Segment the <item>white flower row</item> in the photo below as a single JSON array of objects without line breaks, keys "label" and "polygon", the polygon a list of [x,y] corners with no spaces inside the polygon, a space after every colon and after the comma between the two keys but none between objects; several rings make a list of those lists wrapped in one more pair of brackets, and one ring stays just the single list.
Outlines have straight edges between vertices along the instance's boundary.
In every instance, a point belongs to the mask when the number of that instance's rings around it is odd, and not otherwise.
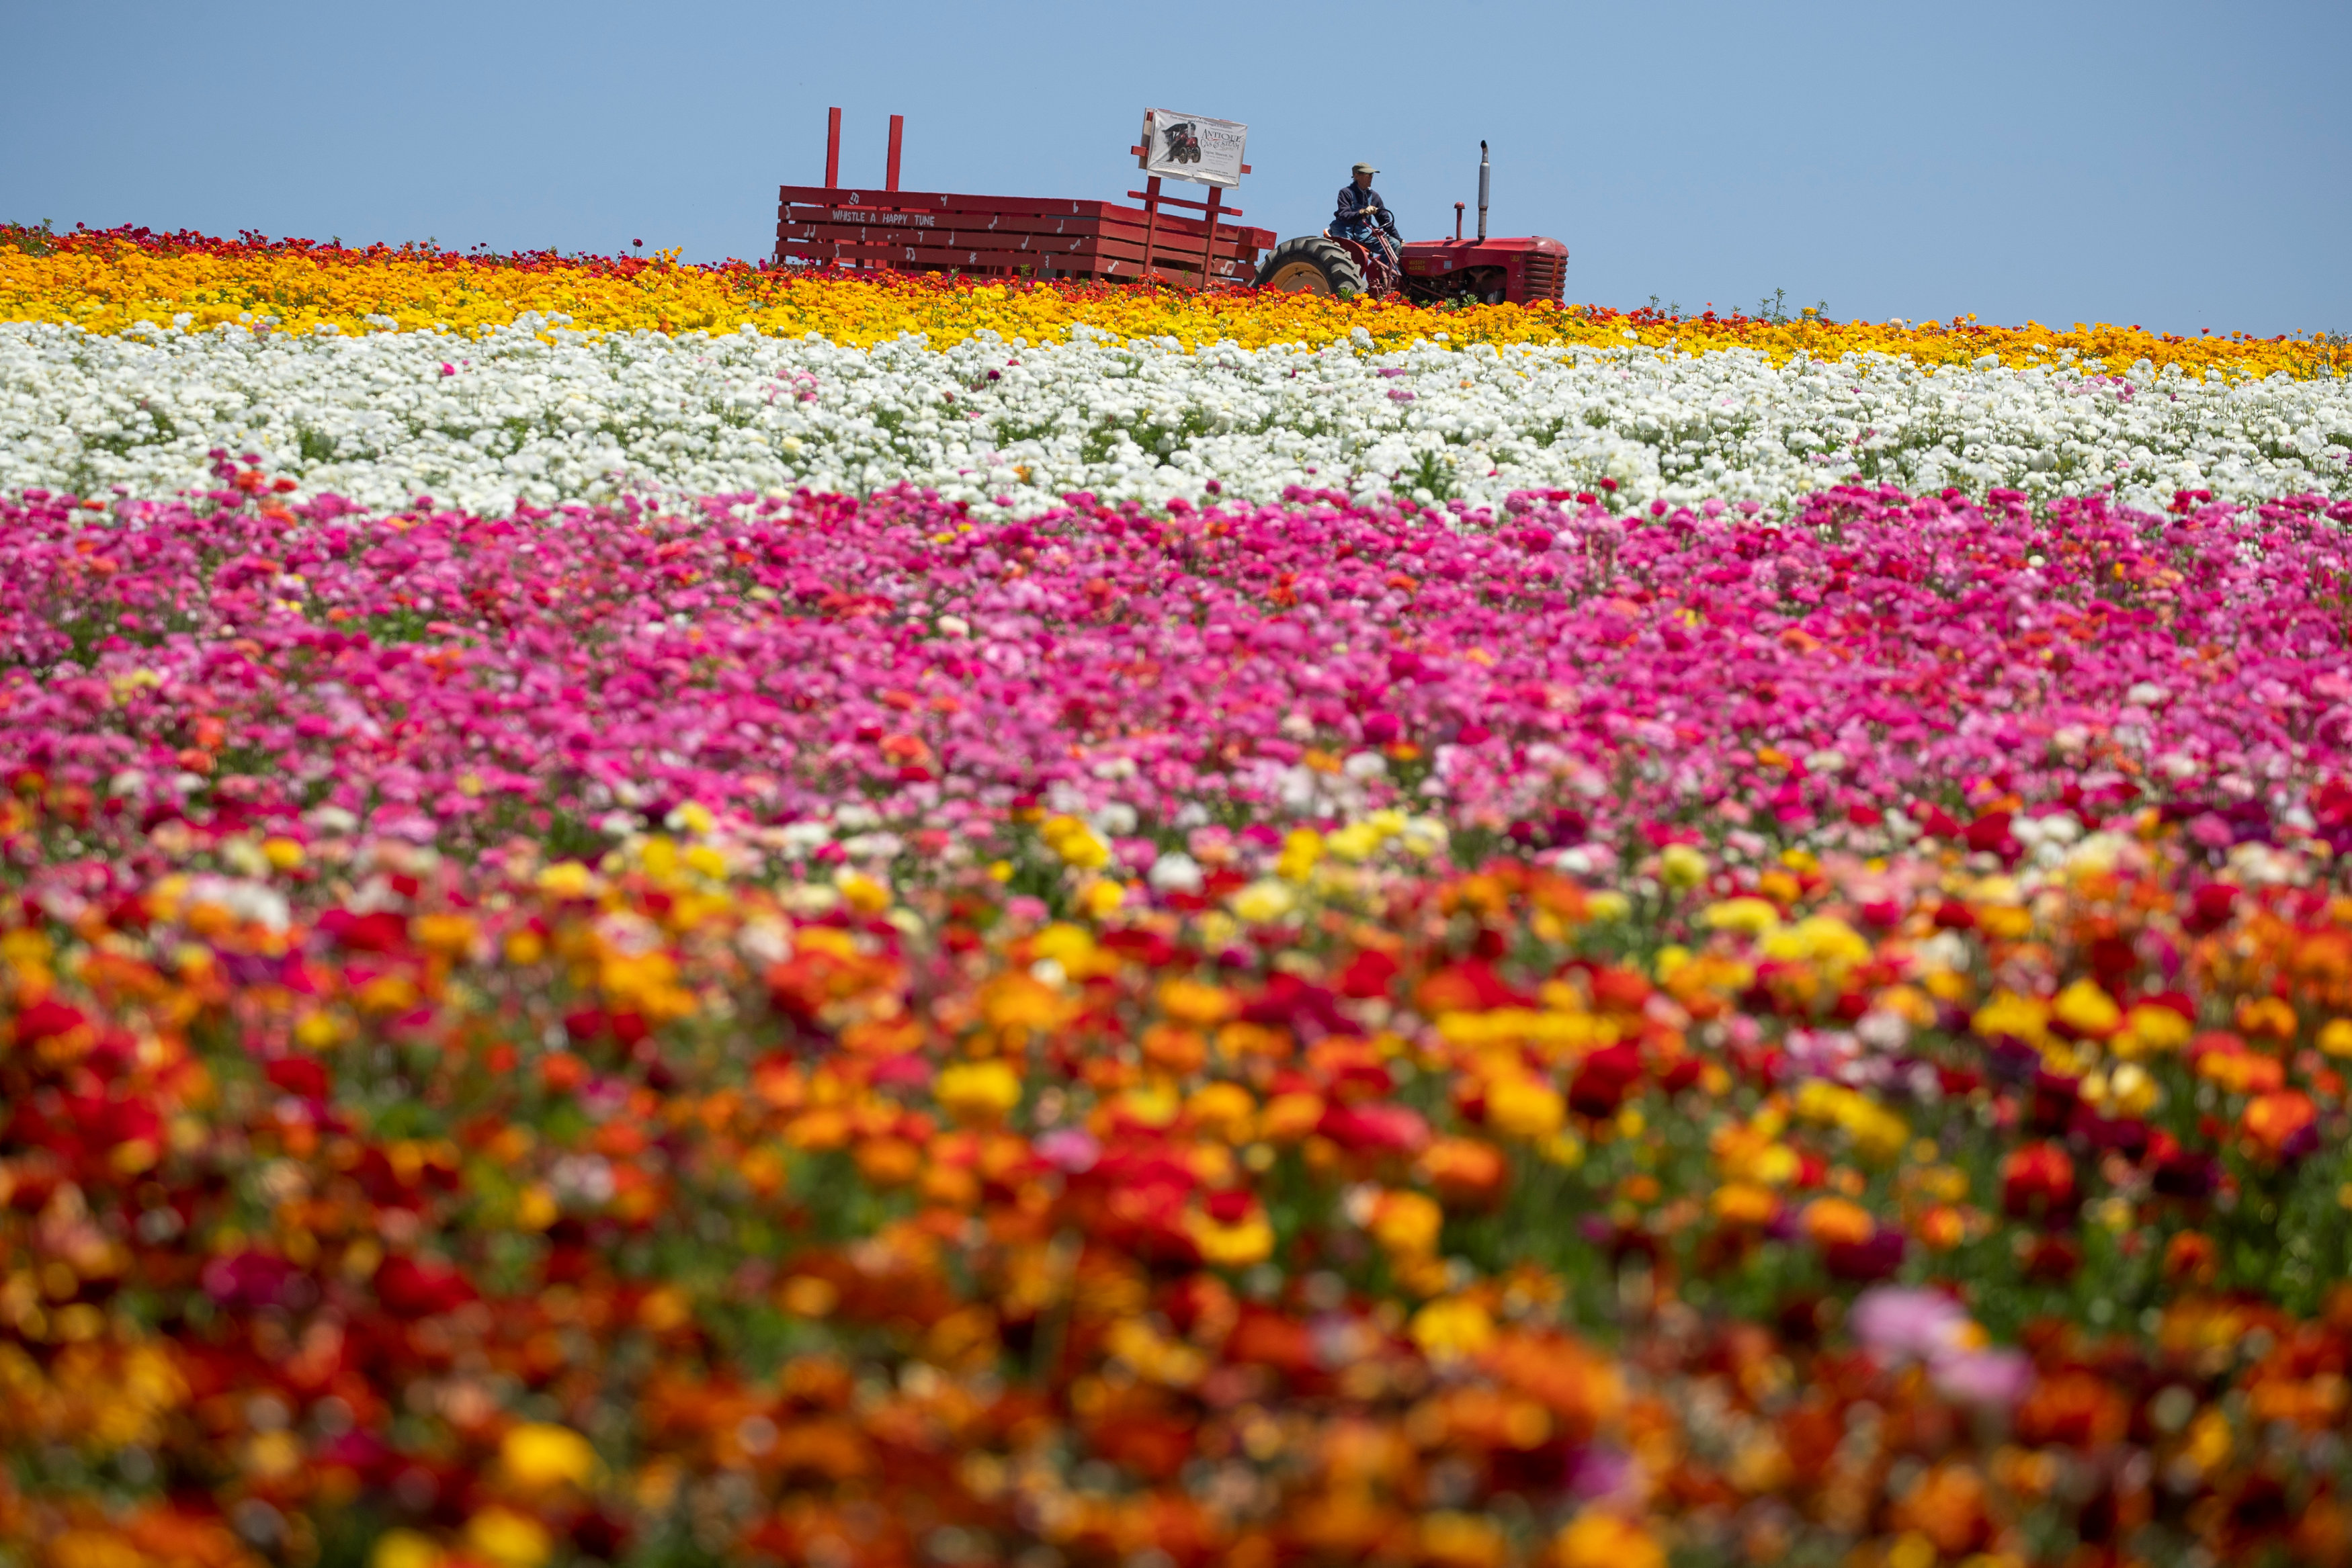
[{"label": "white flower row", "polygon": [[1861,476],[1916,491],[2009,486],[2042,497],[2111,487],[2133,504],[2160,503],[2183,487],[2240,501],[2299,492],[2352,496],[2352,380],[2230,382],[2141,368],[2113,380],[2057,368],[1928,370],[1880,354],[1775,365],[1759,352],[1419,346],[1375,354],[1368,340],[1318,350],[1076,341],[1042,347],[985,336],[940,352],[912,338],[866,350],[755,335],[593,335],[530,317],[472,340],[429,332],[296,335],[144,328],[114,338],[41,323],[0,325],[0,487],[160,496],[207,485],[208,450],[258,453],[272,472],[375,507],[404,506],[420,494],[484,511],[635,492],[719,493],[801,487],[861,492],[904,481],[1027,515],[1076,489],[1150,502],[1201,497],[1212,480],[1242,498],[1276,498],[1289,485],[1494,504],[1517,488],[1590,489],[1613,478],[1623,500],[1752,499],[1776,508],[1829,483]]}]

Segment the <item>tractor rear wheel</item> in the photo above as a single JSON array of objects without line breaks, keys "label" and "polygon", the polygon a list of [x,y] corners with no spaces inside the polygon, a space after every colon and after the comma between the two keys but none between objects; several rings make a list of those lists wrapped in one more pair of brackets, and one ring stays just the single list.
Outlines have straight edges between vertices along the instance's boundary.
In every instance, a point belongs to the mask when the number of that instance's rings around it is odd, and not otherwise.
[{"label": "tractor rear wheel", "polygon": [[1257,287],[1328,296],[1365,293],[1366,284],[1360,269],[1339,244],[1323,235],[1291,238],[1280,243],[1259,269]]}]

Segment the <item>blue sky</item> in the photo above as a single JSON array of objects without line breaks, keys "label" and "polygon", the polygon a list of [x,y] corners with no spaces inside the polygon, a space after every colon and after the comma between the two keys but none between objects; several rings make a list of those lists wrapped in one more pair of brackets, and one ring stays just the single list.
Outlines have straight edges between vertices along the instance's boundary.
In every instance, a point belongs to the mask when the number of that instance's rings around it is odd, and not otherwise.
[{"label": "blue sky", "polygon": [[635,238],[700,259],[767,253],[776,183],[821,178],[825,107],[845,109],[845,181],[880,183],[887,115],[906,114],[908,188],[1117,198],[1134,182],[1127,148],[1147,104],[1248,121],[1254,173],[1235,197],[1250,222],[1289,235],[1319,229],[1350,162],[1369,158],[1412,237],[1448,232],[1454,200],[1474,201],[1478,140],[1495,148],[1494,233],[1555,235],[1570,246],[1571,299],[1748,307],[1776,287],[1843,316],[2135,322],[2172,330],[2352,330],[2352,118],[2341,110],[2352,10],[2343,0],[1753,6],[1682,0],[1637,6],[1511,0],[1300,5],[803,4],[279,4],[256,0],[5,0],[0,31],[11,84],[0,101],[0,218],[473,245],[617,251]]}]

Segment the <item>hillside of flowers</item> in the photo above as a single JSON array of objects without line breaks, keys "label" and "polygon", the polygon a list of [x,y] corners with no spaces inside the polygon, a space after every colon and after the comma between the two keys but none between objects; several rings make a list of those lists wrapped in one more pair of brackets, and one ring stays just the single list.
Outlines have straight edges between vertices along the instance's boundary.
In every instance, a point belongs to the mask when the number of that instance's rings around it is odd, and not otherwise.
[{"label": "hillside of flowers", "polygon": [[808,276],[646,262],[77,234],[0,250],[0,1560],[13,1568],[696,1568],[719,1563],[1036,1568],[1686,1568],[2352,1563],[2352,411],[2331,342],[1855,327]]}]

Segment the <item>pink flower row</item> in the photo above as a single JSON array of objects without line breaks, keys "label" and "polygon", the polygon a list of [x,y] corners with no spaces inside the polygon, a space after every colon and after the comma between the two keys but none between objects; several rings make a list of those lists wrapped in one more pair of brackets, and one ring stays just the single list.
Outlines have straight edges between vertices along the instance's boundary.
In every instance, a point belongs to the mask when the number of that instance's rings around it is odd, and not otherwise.
[{"label": "pink flower row", "polygon": [[1110,814],[1130,833],[1240,818],[1331,820],[1396,804],[1542,847],[1675,816],[1794,831],[1901,810],[1916,822],[1991,793],[2065,804],[2087,819],[2143,794],[2189,792],[2263,816],[2341,768],[2352,733],[2352,505],[2303,497],[2242,509],[2182,497],[2172,516],[2127,515],[2092,498],[2038,512],[2003,491],[1986,503],[1860,488],[1823,493],[1780,527],[1717,507],[1619,517],[1594,497],[1523,494],[1498,517],[1352,506],[1333,496],[1153,515],[1079,497],[1046,518],[1010,524],[919,494],[712,497],[688,510],[574,507],[491,520],[430,507],[378,517],[326,497],[289,508],[257,475],[226,463],[214,496],[106,507],[35,492],[0,503],[0,757],[92,790],[91,857],[117,859],[160,822],[200,807],[300,832],[298,813],[331,806],[373,831],[462,844],[625,809],[653,821],[686,800],[772,824],[866,807],[881,823],[982,838],[1017,807]]}]

